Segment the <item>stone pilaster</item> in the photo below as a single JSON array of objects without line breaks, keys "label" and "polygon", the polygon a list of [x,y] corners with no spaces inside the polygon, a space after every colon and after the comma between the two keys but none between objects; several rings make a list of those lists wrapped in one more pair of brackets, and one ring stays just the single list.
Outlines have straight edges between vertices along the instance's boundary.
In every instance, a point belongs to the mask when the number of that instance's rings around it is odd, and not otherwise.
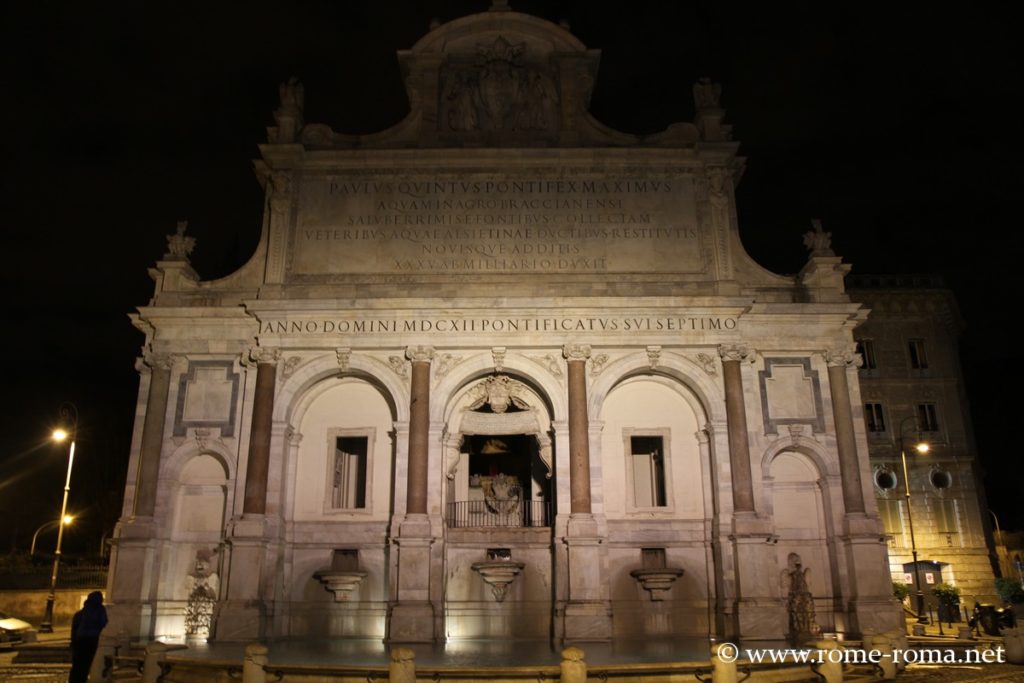
[{"label": "stone pilaster", "polygon": [[568,557],[568,600],[565,607],[563,636],[566,642],[610,640],[612,635],[612,617],[602,544],[604,540],[600,533],[597,521],[592,514],[589,451],[589,421],[587,409],[586,363],[592,352],[588,344],[566,344],[563,349],[568,369],[568,379],[570,487],[570,513],[565,540]]},{"label": "stone pilaster", "polygon": [[397,594],[391,608],[388,626],[388,640],[392,642],[431,642],[435,640],[436,614],[430,594],[431,564],[431,546],[434,540],[427,508],[430,423],[430,375],[434,349],[428,345],[406,348],[406,357],[411,361],[410,416],[408,439],[406,513],[394,542],[397,547]]},{"label": "stone pilaster", "polygon": [[754,512],[754,499],[749,447],[748,431],[741,370],[741,364],[750,354],[749,349],[742,345],[723,345],[718,348],[722,359],[729,443],[734,512]]}]

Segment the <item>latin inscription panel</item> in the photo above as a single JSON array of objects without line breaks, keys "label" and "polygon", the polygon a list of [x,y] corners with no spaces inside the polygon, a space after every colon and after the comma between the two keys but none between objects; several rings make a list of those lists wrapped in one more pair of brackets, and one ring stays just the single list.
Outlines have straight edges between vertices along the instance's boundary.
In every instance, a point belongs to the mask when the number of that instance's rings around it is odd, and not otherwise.
[{"label": "latin inscription panel", "polygon": [[297,217],[290,240],[290,271],[293,276],[364,274],[396,275],[586,273],[698,273],[704,271],[692,180],[687,175],[554,178],[462,174],[456,176],[306,176],[300,185]]}]

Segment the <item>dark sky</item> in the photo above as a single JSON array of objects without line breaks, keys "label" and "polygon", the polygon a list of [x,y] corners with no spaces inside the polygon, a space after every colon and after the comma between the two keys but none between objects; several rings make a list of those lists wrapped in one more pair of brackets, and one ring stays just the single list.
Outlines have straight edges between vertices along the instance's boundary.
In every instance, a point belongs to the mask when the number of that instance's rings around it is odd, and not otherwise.
[{"label": "dark sky", "polygon": [[[65,462],[63,452],[39,445],[65,399],[78,404],[83,422],[71,502],[92,525],[77,541],[98,537],[118,514],[137,386],[134,364],[142,339],[125,317],[153,292],[145,269],[161,256],[177,219],[188,219],[199,244],[192,261],[204,280],[226,274],[246,260],[258,240],[262,196],[250,168],[276,105],[278,83],[295,74],[306,86],[306,119],[349,133],[374,132],[401,120],[408,108],[394,53],[421,38],[434,16],[444,21],[487,8],[487,2],[376,2],[118,3],[5,3],[1,15],[4,74],[2,220],[5,376],[0,446],[0,550],[25,540],[42,520],[56,517]],[[691,84],[705,74],[723,84],[723,104],[749,166],[737,193],[741,235],[752,256],[773,271],[795,273],[806,259],[801,237],[811,218],[822,218],[836,249],[859,272],[942,274],[957,295],[967,327],[963,341],[966,378],[991,502],[1004,527],[1024,528],[1020,505],[1021,458],[1010,444],[1017,406],[1007,398],[1021,379],[1011,326],[1016,276],[1011,199],[1018,190],[1020,135],[1015,106],[1019,75],[1010,69],[1015,22],[1006,14],[959,5],[954,12],[886,5],[682,3],[511,0],[513,8],[556,21],[565,18],[586,46],[603,50],[592,110],[604,123],[629,132],[653,132],[693,115]]]}]

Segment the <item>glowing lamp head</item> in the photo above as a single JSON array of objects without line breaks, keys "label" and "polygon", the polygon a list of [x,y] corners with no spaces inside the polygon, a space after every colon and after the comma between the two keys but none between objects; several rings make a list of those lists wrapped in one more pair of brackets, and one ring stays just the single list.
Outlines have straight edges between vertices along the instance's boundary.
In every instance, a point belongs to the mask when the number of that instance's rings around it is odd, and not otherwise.
[{"label": "glowing lamp head", "polygon": [[65,525],[69,525],[74,521],[74,517],[71,515],[65,515],[62,520],[63,524]]},{"label": "glowing lamp head", "polygon": [[926,442],[921,442],[914,445],[915,451],[920,454],[927,454],[930,450],[930,445]]},{"label": "glowing lamp head", "polygon": [[62,429],[56,429],[52,434],[52,439],[57,442],[63,442],[68,438],[69,434],[68,432]]}]

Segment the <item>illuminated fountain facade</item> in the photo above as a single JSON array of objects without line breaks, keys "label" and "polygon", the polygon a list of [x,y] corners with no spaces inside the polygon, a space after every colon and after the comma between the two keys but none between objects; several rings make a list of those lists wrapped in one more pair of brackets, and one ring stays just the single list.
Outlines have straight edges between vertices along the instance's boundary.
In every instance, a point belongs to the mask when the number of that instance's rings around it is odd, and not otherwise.
[{"label": "illuminated fountain facade", "polygon": [[694,85],[695,118],[646,137],[611,130],[587,112],[600,56],[560,26],[497,5],[489,11],[440,25],[399,56],[411,111],[398,125],[374,135],[352,136],[304,120],[305,89],[295,80],[281,85],[279,105],[255,170],[267,193],[261,241],[249,263],[227,278],[203,282],[188,264],[194,242],[182,224],[153,270],[155,297],[132,318],[146,335],[132,459],[109,585],[113,633],[177,639],[207,631],[218,642],[281,638],[372,638],[408,643],[480,638],[568,641],[704,637],[782,640],[790,629],[783,576],[791,553],[801,557],[817,624],[825,632],[883,631],[900,624],[871,486],[852,332],[867,312],[843,292],[846,271],[820,226],[807,234],[808,262],[797,276],[774,275],[752,262],[740,243],[733,191],[744,169],[713,82]]}]

